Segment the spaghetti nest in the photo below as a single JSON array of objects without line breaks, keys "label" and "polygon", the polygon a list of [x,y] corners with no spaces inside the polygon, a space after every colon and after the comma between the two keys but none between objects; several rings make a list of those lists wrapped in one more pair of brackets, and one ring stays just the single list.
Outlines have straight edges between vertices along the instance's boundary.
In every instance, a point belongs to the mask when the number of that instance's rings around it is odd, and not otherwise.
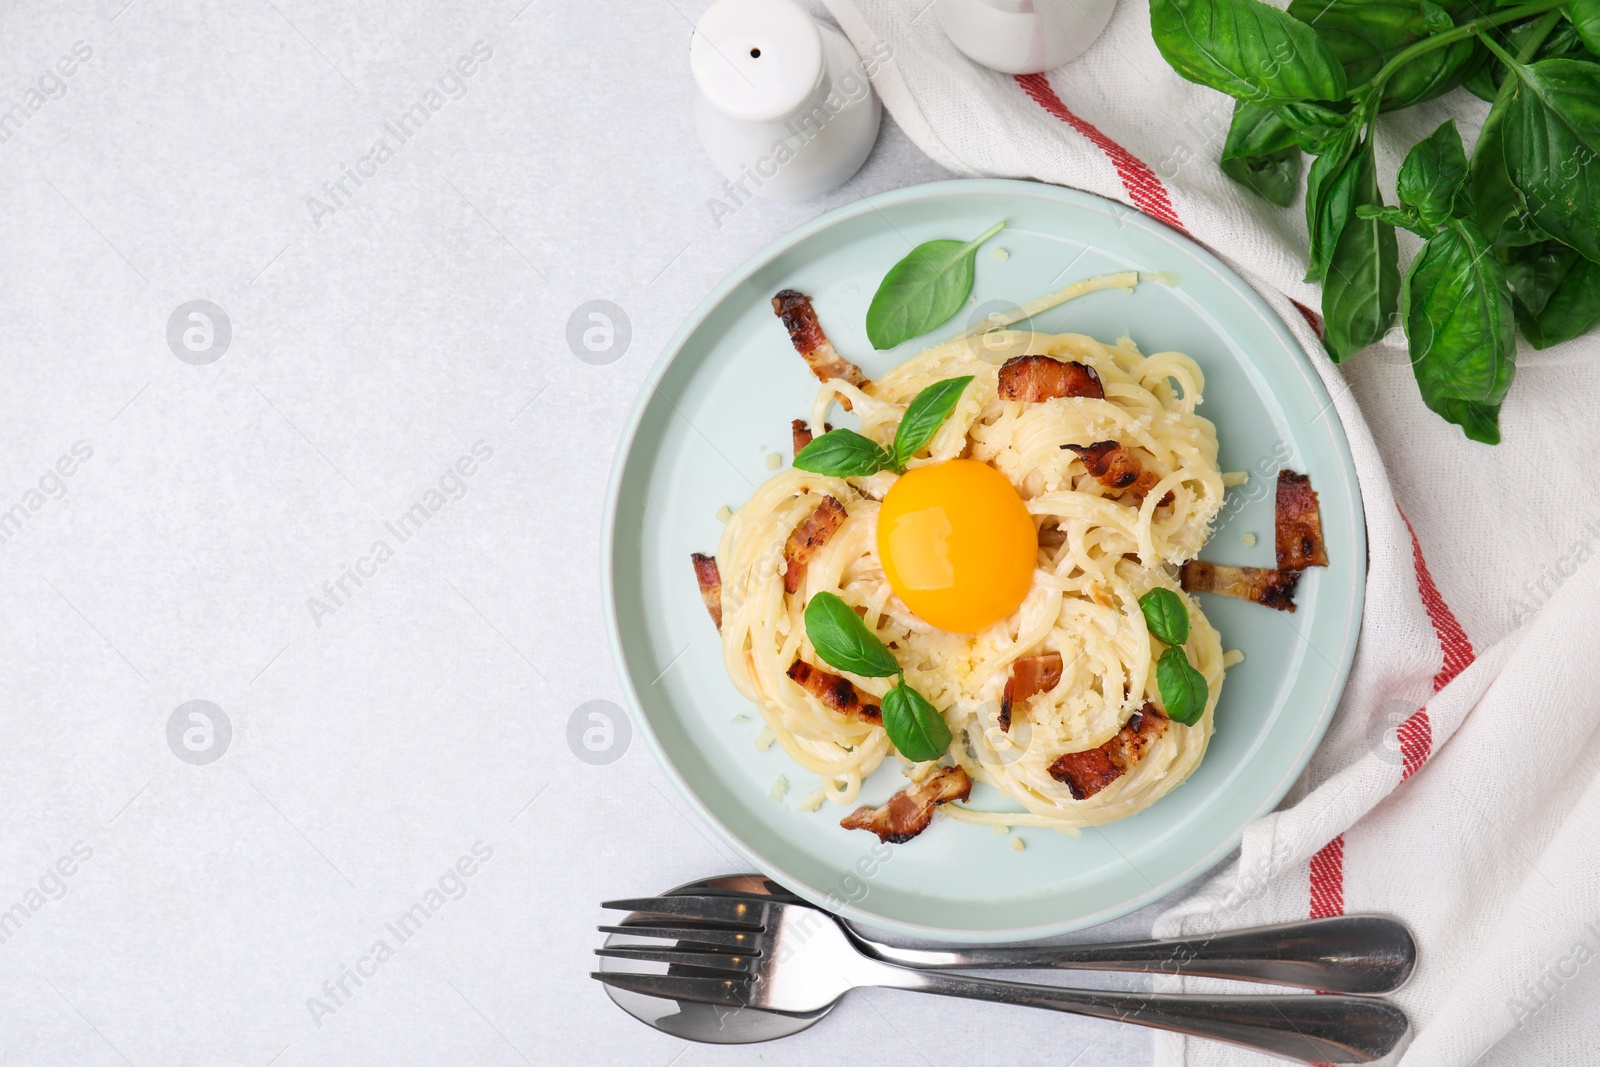
[{"label": "spaghetti nest", "polygon": [[[1009,329],[960,337],[925,351],[862,387],[837,378],[822,383],[809,423],[818,432],[836,403],[855,413],[863,436],[887,445],[913,396],[937,380],[972,375],[954,410],[910,467],[963,458],[990,464],[1016,487],[1040,534],[1032,585],[1016,612],[977,634],[945,633],[915,616],[891,589],[875,541],[880,502],[897,476],[887,471],[864,477],[836,478],[791,469],[775,474],[729,519],[716,554],[722,581],[722,639],[726,670],[741,693],[758,705],[773,736],[797,763],[821,777],[826,797],[841,806],[856,801],[863,779],[894,754],[911,780],[925,780],[937,767],[898,758],[880,722],[838,708],[790,676],[796,662],[821,663],[807,636],[803,610],[818,592],[840,595],[894,654],[910,684],[942,712],[954,736],[949,758],[997,794],[945,809],[959,819],[1006,825],[1040,825],[1064,830],[1121,819],[1152,804],[1191,774],[1204,756],[1225,671],[1219,635],[1175,579],[1177,565],[1198,555],[1224,499],[1215,427],[1196,412],[1205,385],[1199,366],[1180,352],[1142,355],[1126,337],[1112,346],[1079,334],[1049,335]],[[1183,648],[1209,690],[1203,714],[1187,727],[1162,716],[1155,666],[1164,647],[1148,630],[1138,599],[1156,587],[1176,593],[1191,621]],[[1097,375],[1104,398],[1073,396],[1034,400],[1005,399],[1001,367],[1010,352],[1082,364]],[[1153,716],[1163,728],[1142,742],[1110,782],[1086,796],[1060,770],[1060,757],[1112,745]],[[809,559],[795,591],[786,590],[785,543],[826,496],[844,505],[843,521]],[[1089,444],[1115,441],[1138,463],[1141,493],[1096,473]],[[1014,700],[1007,684],[1025,663],[1049,665],[1038,691]],[[863,702],[880,700],[894,680],[849,676]]]}]

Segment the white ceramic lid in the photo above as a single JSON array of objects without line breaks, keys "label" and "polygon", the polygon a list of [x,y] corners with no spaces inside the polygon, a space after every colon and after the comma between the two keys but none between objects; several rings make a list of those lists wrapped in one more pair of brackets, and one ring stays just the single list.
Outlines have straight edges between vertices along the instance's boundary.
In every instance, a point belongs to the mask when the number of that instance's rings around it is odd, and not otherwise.
[{"label": "white ceramic lid", "polygon": [[705,97],[720,110],[735,118],[763,122],[780,120],[795,111],[814,91],[823,73],[822,35],[812,17],[793,0],[717,0],[700,19],[690,44],[690,61],[694,77]]}]

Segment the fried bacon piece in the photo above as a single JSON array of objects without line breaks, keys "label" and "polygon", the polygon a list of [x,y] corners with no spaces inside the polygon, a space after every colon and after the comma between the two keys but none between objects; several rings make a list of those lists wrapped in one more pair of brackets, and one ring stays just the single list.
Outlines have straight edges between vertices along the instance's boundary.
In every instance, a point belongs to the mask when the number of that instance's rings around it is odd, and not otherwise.
[{"label": "fried bacon piece", "polygon": [[[793,345],[816,377],[821,381],[840,379],[858,387],[865,387],[869,382],[858,367],[841,356],[823,332],[809,297],[795,290],[782,290],[772,300],[773,311],[781,318]],[[849,402],[840,397],[841,406],[850,411]]]},{"label": "fried bacon piece", "polygon": [[1050,652],[1038,655],[1021,657],[1014,662],[1003,692],[1001,708],[998,718],[1002,731],[1009,731],[1013,705],[1054,687],[1060,681],[1063,671],[1062,656],[1057,652]]},{"label": "fried bacon piece", "polygon": [[882,842],[897,844],[906,842],[921,833],[931,823],[936,806],[954,800],[967,800],[973,784],[965,771],[957,765],[941,769],[922,781],[897,792],[884,804],[876,808],[863,806],[839,822],[843,828],[868,830],[876,834]]},{"label": "fried bacon piece", "polygon": [[787,676],[835,711],[852,716],[872,724],[882,724],[881,711],[878,705],[867,702],[857,688],[848,679],[813,666],[797,658],[787,672]]},{"label": "fried bacon piece", "polygon": [[692,553],[691,557],[697,582],[705,605],[712,620],[720,632],[722,623],[721,584],[719,568],[714,557],[699,553]]},{"label": "fried bacon piece", "polygon": [[818,549],[825,545],[847,516],[844,506],[832,496],[825,496],[817,507],[790,535],[785,546],[786,569],[784,583],[786,592],[793,594],[799,590],[807,565]]},{"label": "fried bacon piece", "polygon": [[1045,355],[1024,355],[1007,360],[999,370],[998,394],[1001,399],[1036,402],[1065,397],[1105,398],[1102,383],[1093,368],[1077,362],[1057,360]]},{"label": "fried bacon piece", "polygon": [[[1108,439],[1085,446],[1068,444],[1061,447],[1073,451],[1083,463],[1087,471],[1103,485],[1112,489],[1129,491],[1143,497],[1160,481],[1160,476],[1145,468],[1134,451]],[[1162,503],[1170,501],[1169,493]]]},{"label": "fried bacon piece", "polygon": [[1277,480],[1275,511],[1276,565],[1280,571],[1298,571],[1309,566],[1328,566],[1321,525],[1317,494],[1311,487],[1308,476],[1280,469]]},{"label": "fried bacon piece", "polygon": [[[794,419],[791,424],[793,452],[796,456],[813,441],[813,436],[806,421],[802,419]],[[831,424],[824,423],[824,433],[834,429]]]},{"label": "fried bacon piece", "polygon": [[1139,762],[1152,744],[1164,734],[1170,721],[1155,705],[1147,702],[1140,711],[1134,713],[1113,738],[1097,748],[1060,755],[1048,769],[1053,778],[1066,784],[1074,799],[1081,801],[1090,798],[1114,782]]},{"label": "fried bacon piece", "polygon": [[1183,564],[1180,573],[1180,584],[1185,591],[1204,592],[1237,597],[1280,610],[1294,612],[1293,594],[1299,579],[1299,571],[1227,566],[1195,560]]}]

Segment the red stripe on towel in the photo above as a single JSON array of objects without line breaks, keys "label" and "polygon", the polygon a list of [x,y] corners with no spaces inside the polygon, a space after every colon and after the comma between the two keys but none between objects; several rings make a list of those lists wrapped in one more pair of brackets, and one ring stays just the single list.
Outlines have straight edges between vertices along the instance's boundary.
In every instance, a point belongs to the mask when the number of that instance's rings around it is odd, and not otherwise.
[{"label": "red stripe on towel", "polygon": [[1416,712],[1397,727],[1397,738],[1403,761],[1402,782],[1418,770],[1431,753],[1431,722],[1424,707]]},{"label": "red stripe on towel", "polygon": [[1413,556],[1419,591],[1443,651],[1442,666],[1433,679],[1434,692],[1438,692],[1474,661],[1474,651],[1462,627],[1440,594],[1428,568],[1414,530],[1402,510],[1397,507],[1411,537]]},{"label": "red stripe on towel", "polygon": [[[1443,657],[1441,665],[1433,680],[1433,690],[1438,692],[1473,662],[1474,654],[1471,644],[1459,622],[1441,596],[1428,568],[1415,532],[1401,509],[1400,514],[1411,538],[1414,564],[1419,592],[1439,640]],[[1426,709],[1421,708],[1397,727],[1397,738],[1403,761],[1402,781],[1407,779],[1418,770],[1431,754],[1432,744],[1431,722]]]},{"label": "red stripe on towel", "polygon": [[1320,918],[1336,916],[1344,914],[1343,878],[1344,839],[1342,834],[1333,839],[1310,859],[1310,918]]},{"label": "red stripe on towel", "polygon": [[1101,150],[1112,163],[1132,203],[1145,213],[1183,232],[1187,231],[1177,216],[1162,182],[1148,166],[1093,125],[1072,113],[1055,92],[1043,74],[1015,75],[1015,80],[1025,93],[1048,113],[1067,124]]}]

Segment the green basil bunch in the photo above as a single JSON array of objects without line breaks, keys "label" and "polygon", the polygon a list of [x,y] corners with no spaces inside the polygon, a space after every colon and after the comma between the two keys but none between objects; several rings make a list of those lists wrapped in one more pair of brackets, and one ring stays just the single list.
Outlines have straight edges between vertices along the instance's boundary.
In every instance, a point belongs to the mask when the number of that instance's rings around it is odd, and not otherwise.
[{"label": "green basil bunch", "polygon": [[[1324,345],[1337,363],[1379,339],[1398,318],[1406,330],[1414,373],[1425,403],[1476,442],[1499,443],[1498,413],[1514,375],[1515,333],[1539,349],[1582,335],[1600,321],[1600,0],[1546,0],[1484,9],[1471,0],[1292,0],[1286,12],[1256,0],[1151,0],[1152,32],[1159,51],[1181,76],[1236,97],[1234,116],[1220,158],[1223,173],[1276,205],[1289,206],[1299,187],[1304,152],[1314,156],[1305,178],[1310,280],[1323,283]],[[1397,181],[1397,206],[1385,205],[1374,168],[1373,127],[1376,115],[1432,99],[1461,86],[1493,104],[1470,162],[1452,120],[1411,149]],[[1417,233],[1426,243],[1401,279],[1396,225]]]}]

